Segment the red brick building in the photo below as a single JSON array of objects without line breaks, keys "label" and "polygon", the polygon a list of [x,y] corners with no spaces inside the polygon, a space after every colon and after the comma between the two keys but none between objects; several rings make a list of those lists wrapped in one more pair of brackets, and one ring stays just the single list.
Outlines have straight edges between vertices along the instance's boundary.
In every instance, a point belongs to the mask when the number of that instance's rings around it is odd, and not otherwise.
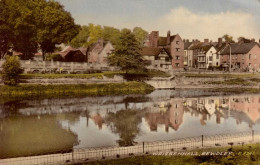
[{"label": "red brick building", "polygon": [[152,31],[149,36],[148,41],[145,45],[149,48],[164,48],[170,53],[172,61],[172,67],[175,69],[183,69],[184,67],[184,43],[182,39],[178,34],[174,35],[171,36],[170,31],[168,31],[167,36],[168,37],[160,37],[158,31]]},{"label": "red brick building", "polygon": [[[245,71],[255,70],[256,71],[260,71],[260,48],[259,44],[253,41],[249,42],[239,41],[241,42],[230,44],[231,48],[231,66],[232,70]],[[228,65],[229,67],[230,57],[230,48],[228,45],[220,54],[220,63],[223,65]]]}]

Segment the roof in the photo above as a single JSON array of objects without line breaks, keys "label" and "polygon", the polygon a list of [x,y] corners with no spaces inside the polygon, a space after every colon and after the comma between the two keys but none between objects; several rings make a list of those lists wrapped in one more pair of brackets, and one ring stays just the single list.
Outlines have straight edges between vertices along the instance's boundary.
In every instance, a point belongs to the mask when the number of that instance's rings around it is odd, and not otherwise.
[{"label": "roof", "polygon": [[209,51],[212,46],[213,48],[213,45],[204,45],[206,46],[202,46],[202,50],[206,52],[208,52]]},{"label": "roof", "polygon": [[163,49],[170,57],[170,53],[169,49],[165,48],[157,48],[143,47],[140,54],[143,56],[158,56]]},{"label": "roof", "polygon": [[158,44],[160,46],[166,46],[167,44],[167,37],[159,37]]},{"label": "roof", "polygon": [[[249,52],[255,45],[259,45],[258,44],[254,42],[255,43],[236,43],[230,44],[231,46],[231,53],[234,54],[245,54]],[[230,49],[228,45],[221,53],[222,55],[224,54],[228,54],[230,53]]]},{"label": "roof", "polygon": [[187,50],[192,44],[192,42],[184,42],[184,50]]},{"label": "roof", "polygon": [[155,56],[159,55],[159,54],[163,48],[157,48],[143,47],[141,51],[141,55],[144,56]]}]

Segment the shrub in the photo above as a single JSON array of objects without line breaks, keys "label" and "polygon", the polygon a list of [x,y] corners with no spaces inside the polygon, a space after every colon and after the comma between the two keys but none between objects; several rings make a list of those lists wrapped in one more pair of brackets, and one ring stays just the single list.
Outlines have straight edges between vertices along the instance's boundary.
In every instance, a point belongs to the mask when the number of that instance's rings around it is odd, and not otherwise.
[{"label": "shrub", "polygon": [[16,86],[19,82],[19,76],[22,72],[21,67],[20,69],[20,64],[19,60],[17,56],[8,56],[7,55],[6,60],[3,65],[3,69],[2,78],[5,85]]}]

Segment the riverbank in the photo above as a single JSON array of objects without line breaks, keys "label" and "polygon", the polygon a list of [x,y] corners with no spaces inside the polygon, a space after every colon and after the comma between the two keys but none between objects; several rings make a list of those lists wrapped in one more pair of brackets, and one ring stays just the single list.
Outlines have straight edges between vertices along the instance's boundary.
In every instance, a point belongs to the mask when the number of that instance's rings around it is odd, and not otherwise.
[{"label": "riverbank", "polygon": [[71,84],[49,85],[34,85],[24,84],[17,86],[13,87],[9,86],[0,86],[0,94],[2,98],[37,98],[41,97],[46,98],[54,98],[67,97],[90,96],[94,96],[117,95],[140,94],[146,94],[151,92],[155,89],[153,87],[142,82],[131,81],[129,82],[119,83],[97,84]]},{"label": "riverbank", "polygon": [[[151,164],[158,164],[181,165],[183,164],[188,165],[215,165],[219,164],[240,165],[250,164],[255,165],[260,162],[260,144],[248,144],[243,146],[223,147],[212,148],[202,149],[190,151],[186,151],[178,152],[179,154],[183,153],[184,154],[193,154],[197,153],[197,156],[188,155],[176,156],[156,156],[152,155],[140,156],[133,156],[128,158],[103,161],[99,161],[79,164],[78,162],[77,165],[96,165],[103,164],[110,165],[133,164],[138,164],[142,165]],[[202,155],[206,153],[216,154],[225,153],[228,155]],[[160,154],[172,154],[175,152],[162,152]]]}]

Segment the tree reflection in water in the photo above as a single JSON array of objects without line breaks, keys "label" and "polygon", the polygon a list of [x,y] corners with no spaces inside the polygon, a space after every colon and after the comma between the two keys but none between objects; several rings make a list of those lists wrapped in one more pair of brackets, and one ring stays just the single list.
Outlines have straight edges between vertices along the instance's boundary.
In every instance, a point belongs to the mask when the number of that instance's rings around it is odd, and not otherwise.
[{"label": "tree reflection in water", "polygon": [[139,125],[141,123],[142,119],[142,117],[139,111],[135,110],[131,110],[127,109],[129,110],[121,110],[115,113],[113,112],[109,112],[107,116],[106,121],[107,125],[111,127],[112,132],[119,134],[120,138],[117,142],[120,146],[131,146],[135,144],[136,142],[134,141],[135,137],[139,134],[140,130]]}]

